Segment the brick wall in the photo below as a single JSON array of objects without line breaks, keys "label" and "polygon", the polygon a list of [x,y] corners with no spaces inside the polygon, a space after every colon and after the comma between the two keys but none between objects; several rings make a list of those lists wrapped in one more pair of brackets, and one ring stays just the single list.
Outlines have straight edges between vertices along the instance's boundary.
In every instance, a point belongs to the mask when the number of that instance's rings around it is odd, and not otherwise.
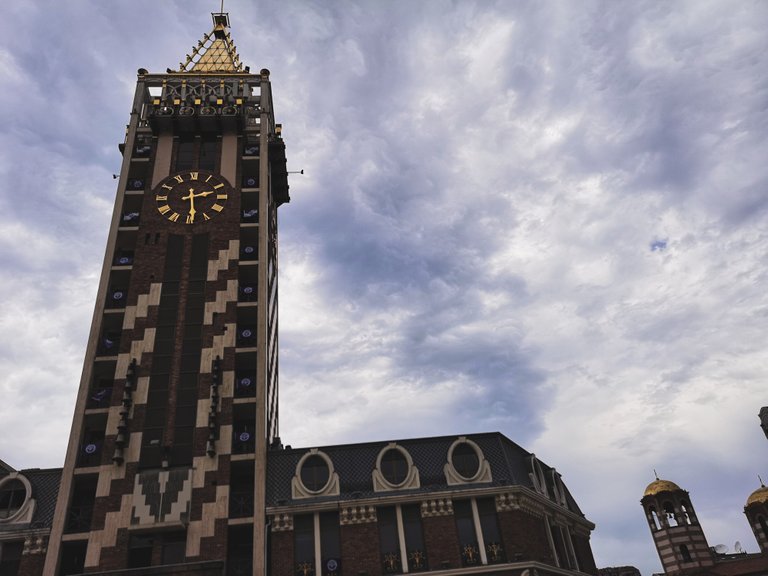
[{"label": "brick wall", "polygon": [[449,562],[450,568],[458,568],[462,566],[457,533],[453,515],[426,517],[422,518],[422,525],[430,570],[440,570],[444,562]]},{"label": "brick wall", "polygon": [[279,532],[272,532],[271,536],[270,565],[270,576],[294,576],[293,547],[293,531],[281,531]]},{"label": "brick wall", "polygon": [[376,523],[363,523],[365,524],[342,525],[340,531],[342,559],[342,570],[344,574],[355,575],[362,571],[368,572],[368,576],[382,576],[382,562],[380,557],[378,528]]},{"label": "brick wall", "polygon": [[520,510],[504,511],[498,513],[499,526],[507,556],[509,562],[533,560],[549,564],[554,564],[554,557],[548,540],[544,519],[539,518]]}]

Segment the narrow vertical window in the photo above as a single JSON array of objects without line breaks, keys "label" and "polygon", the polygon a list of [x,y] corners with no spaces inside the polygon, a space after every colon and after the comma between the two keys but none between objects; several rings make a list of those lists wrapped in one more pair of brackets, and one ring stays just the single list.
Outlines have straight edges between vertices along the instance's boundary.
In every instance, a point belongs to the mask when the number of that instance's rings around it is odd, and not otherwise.
[{"label": "narrow vertical window", "polygon": [[397,523],[396,507],[382,507],[377,509],[377,520],[379,531],[379,540],[382,565],[384,572],[388,574],[395,573],[400,573],[402,570],[402,562],[400,554],[399,537]]},{"label": "narrow vertical window", "polygon": [[498,563],[505,562],[506,560],[502,544],[502,540],[499,529],[494,498],[478,498],[477,501],[478,514],[488,563]]},{"label": "narrow vertical window", "polygon": [[315,569],[314,522],[314,514],[294,515],[294,559],[296,572],[300,574],[316,574]]},{"label": "narrow vertical window", "polygon": [[682,558],[682,561],[687,563],[692,561],[692,558],[687,546],[687,545],[683,544],[679,546],[679,550]]},{"label": "narrow vertical window", "polygon": [[420,507],[417,503],[412,505],[405,505],[401,506],[404,537],[406,548],[406,559],[409,572],[424,571],[428,569],[426,551],[424,543]]},{"label": "narrow vertical window", "polygon": [[340,573],[340,561],[341,555],[339,525],[339,512],[327,512],[320,514],[320,532],[322,571],[322,576],[335,576]]},{"label": "narrow vertical window", "polygon": [[481,564],[481,560],[477,536],[476,534],[471,502],[470,500],[455,500],[453,503],[454,514],[459,542],[462,561],[465,566],[469,566]]},{"label": "narrow vertical window", "polygon": [[186,137],[183,137],[178,140],[176,155],[175,170],[178,171],[186,170],[194,168],[194,161],[195,157],[194,153],[195,145],[194,139]]}]

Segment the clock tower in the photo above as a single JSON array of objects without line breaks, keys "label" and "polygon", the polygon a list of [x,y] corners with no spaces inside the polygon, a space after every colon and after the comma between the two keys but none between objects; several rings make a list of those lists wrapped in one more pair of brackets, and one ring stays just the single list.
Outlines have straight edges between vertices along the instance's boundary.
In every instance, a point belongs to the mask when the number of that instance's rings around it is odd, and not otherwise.
[{"label": "clock tower", "polygon": [[214,13],[212,31],[205,35],[177,69],[158,74],[140,68],[124,144],[120,144],[123,159],[102,273],[46,559],[45,574],[147,573],[145,567],[152,566],[153,574],[264,574],[266,545],[265,514],[266,453],[270,444],[278,444],[277,390],[277,207],[289,201],[284,142],[274,117],[269,70],[254,74],[240,60],[229,32],[228,14]]}]

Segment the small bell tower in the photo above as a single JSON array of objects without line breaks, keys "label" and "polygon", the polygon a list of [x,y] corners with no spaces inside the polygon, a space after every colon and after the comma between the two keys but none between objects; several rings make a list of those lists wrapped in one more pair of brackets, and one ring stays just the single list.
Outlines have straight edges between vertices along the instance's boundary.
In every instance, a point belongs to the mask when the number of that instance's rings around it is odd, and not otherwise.
[{"label": "small bell tower", "polygon": [[762,553],[768,553],[768,488],[761,481],[761,486],[751,494],[747,500],[744,511]]},{"label": "small bell tower", "polygon": [[708,567],[714,565],[714,560],[702,528],[690,502],[689,494],[674,483],[657,477],[646,489],[641,501],[665,574],[685,569]]}]

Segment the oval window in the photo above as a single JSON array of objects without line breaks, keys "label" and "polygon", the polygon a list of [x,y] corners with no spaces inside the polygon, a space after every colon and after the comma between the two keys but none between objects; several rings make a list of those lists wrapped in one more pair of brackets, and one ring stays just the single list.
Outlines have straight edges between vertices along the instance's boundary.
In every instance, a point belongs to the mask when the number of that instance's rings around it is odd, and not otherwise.
[{"label": "oval window", "polygon": [[398,485],[403,483],[407,477],[409,468],[407,460],[404,454],[399,450],[395,448],[391,448],[384,453],[381,458],[380,469],[383,476],[391,485]]},{"label": "oval window", "polygon": [[304,462],[301,469],[301,479],[302,483],[307,490],[315,492],[322,490],[328,482],[329,478],[329,470],[328,463],[320,456],[315,454],[308,457]]},{"label": "oval window", "polygon": [[19,479],[12,479],[4,484],[0,489],[0,519],[4,519],[12,517],[17,513],[24,503],[26,499],[26,487]]},{"label": "oval window", "polygon": [[480,464],[478,455],[474,448],[467,442],[463,442],[455,446],[452,453],[452,459],[453,467],[459,475],[466,479],[471,479],[478,473]]}]

